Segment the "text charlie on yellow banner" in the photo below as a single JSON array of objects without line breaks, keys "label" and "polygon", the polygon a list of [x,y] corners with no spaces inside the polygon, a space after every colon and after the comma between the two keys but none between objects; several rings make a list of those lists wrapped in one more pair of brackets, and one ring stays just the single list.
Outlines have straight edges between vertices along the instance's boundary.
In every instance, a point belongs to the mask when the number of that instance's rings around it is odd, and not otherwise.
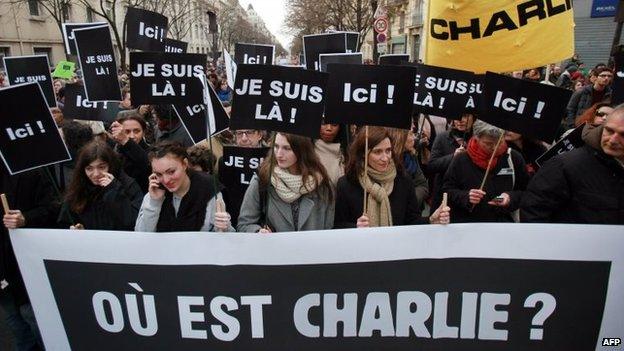
[{"label": "text charlie on yellow banner", "polygon": [[536,67],[563,60],[572,56],[574,51],[574,26],[572,0],[429,0],[428,25],[425,64],[465,70],[481,73],[486,71],[503,72]]}]

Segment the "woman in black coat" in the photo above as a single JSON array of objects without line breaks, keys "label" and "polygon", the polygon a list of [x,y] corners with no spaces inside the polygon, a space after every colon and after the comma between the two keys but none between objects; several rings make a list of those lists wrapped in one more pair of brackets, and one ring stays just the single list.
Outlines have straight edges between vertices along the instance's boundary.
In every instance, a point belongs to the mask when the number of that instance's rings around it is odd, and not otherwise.
[{"label": "woman in black coat", "polygon": [[123,169],[126,174],[135,180],[140,187],[143,193],[147,193],[148,189],[148,179],[151,172],[151,166],[148,159],[148,152],[149,146],[145,140],[145,135],[147,128],[147,123],[138,113],[126,115],[117,119],[111,126],[111,133],[113,138],[117,144],[115,149],[121,155],[122,159]]},{"label": "woman in black coat", "polygon": [[[359,131],[349,150],[349,161],[346,168],[346,175],[340,178],[337,186],[336,209],[334,223],[335,228],[369,227],[437,223],[445,224],[449,222],[449,207],[439,208],[428,218],[419,216],[418,204],[414,190],[413,183],[400,166],[400,162],[394,152],[392,136],[386,128],[374,127],[369,127],[368,138],[369,152],[365,156],[366,133],[364,127]],[[367,212],[363,211],[364,187],[367,191]],[[368,157],[368,169],[364,169],[364,157]]]},{"label": "woman in black coat", "polygon": [[[119,157],[106,143],[95,141],[84,146],[79,155],[73,177],[66,193],[59,221],[63,226],[75,229],[124,230],[133,230],[143,194],[136,182],[122,171]],[[67,210],[71,214],[71,218],[66,214]]]},{"label": "woman in black coat", "polygon": [[[503,140],[496,149],[498,140],[504,134],[503,130],[478,120],[473,127],[473,136],[468,143],[466,151],[459,154],[454,157],[444,177],[442,191],[447,192],[449,204],[453,212],[453,222],[511,222],[516,220],[514,213],[519,207],[523,191],[528,183],[528,176],[523,158],[518,152],[509,148]],[[493,152],[495,157],[489,167],[490,171],[483,190],[479,189],[485,174]]]},{"label": "woman in black coat", "polygon": [[431,152],[431,156],[427,167],[427,171],[431,179],[433,179],[432,190],[432,201],[431,206],[434,208],[440,205],[442,198],[442,193],[441,189],[444,176],[454,157],[458,154],[465,151],[466,144],[472,133],[472,126],[474,122],[474,116],[471,114],[464,114],[460,120],[453,120],[450,125],[451,129],[438,135],[434,141]]}]

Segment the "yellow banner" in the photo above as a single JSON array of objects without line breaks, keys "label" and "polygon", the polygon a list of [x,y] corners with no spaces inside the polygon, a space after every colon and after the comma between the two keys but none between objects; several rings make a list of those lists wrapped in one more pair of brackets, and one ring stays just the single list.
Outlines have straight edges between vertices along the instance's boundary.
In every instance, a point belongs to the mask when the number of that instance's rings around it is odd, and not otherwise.
[{"label": "yellow banner", "polygon": [[430,0],[427,23],[427,38],[425,60],[426,64],[482,73],[486,71],[501,72],[532,68],[563,60],[572,56],[574,52],[574,25],[572,0]]}]

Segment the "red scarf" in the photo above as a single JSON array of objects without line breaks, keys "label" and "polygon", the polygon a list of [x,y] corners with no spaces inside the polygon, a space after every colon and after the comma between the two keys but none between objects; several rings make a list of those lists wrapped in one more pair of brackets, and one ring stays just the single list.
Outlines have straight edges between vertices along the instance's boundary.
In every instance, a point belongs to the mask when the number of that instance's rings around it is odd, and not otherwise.
[{"label": "red scarf", "polygon": [[[474,136],[469,141],[467,148],[467,153],[470,158],[474,164],[483,169],[486,170],[488,165],[489,160],[492,155],[484,150],[479,146],[478,142]],[[503,140],[496,151],[494,157],[490,166],[490,170],[496,166],[501,155],[502,155],[506,152],[508,147],[505,141]]]}]

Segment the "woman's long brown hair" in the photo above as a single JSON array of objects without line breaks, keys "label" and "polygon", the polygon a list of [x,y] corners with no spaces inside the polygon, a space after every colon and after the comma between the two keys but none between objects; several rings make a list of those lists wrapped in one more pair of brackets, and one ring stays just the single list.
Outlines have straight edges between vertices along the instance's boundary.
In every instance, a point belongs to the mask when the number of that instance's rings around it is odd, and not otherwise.
[{"label": "woman's long brown hair", "polygon": [[[315,151],[314,146],[311,139],[301,136],[284,133],[278,133],[285,137],[289,144],[297,159],[297,165],[304,180],[309,176],[314,177],[316,192],[322,197],[326,197],[326,200],[333,201],[333,190],[326,170]],[[274,151],[272,148],[260,166],[259,175],[260,185],[266,188],[270,183],[270,176],[273,167],[278,166],[274,155]]]},{"label": "woman's long brown hair", "polygon": [[65,200],[73,212],[78,214],[82,213],[87,205],[98,197],[102,193],[103,187],[95,186],[87,176],[84,169],[92,162],[98,159],[108,164],[109,172],[118,178],[121,170],[121,162],[119,157],[108,144],[101,141],[92,141],[82,148],[77,159],[72,178],[66,193]]},{"label": "woman's long brown hair", "polygon": [[[356,184],[359,182],[358,178],[364,169],[364,158],[368,155],[364,155],[366,138],[365,128],[360,128],[353,141],[349,149],[349,155],[348,162],[345,169],[345,174],[350,181]],[[381,127],[370,127],[369,125],[368,140],[369,152],[387,137],[389,139],[393,148],[392,156],[394,163],[397,168],[397,174],[401,168],[402,170],[400,158],[395,151],[395,141],[391,132],[387,128]]]}]

